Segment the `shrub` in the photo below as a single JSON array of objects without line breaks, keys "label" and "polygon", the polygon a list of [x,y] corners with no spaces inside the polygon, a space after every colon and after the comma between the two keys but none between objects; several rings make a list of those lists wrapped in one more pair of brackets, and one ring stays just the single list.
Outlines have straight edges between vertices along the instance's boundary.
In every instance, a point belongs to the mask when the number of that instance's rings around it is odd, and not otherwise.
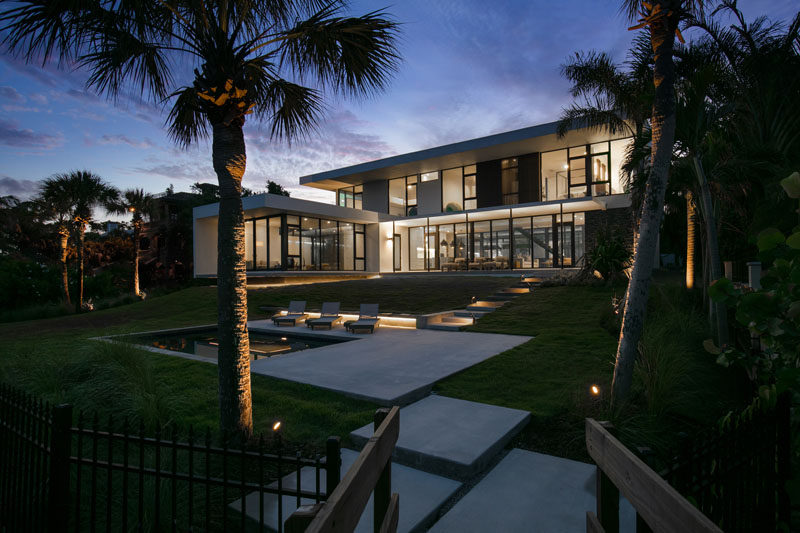
[{"label": "shrub", "polygon": [[610,283],[620,276],[630,265],[632,255],[621,234],[608,226],[602,226],[597,234],[595,246],[586,254],[587,266],[590,270],[599,272],[603,279]]}]

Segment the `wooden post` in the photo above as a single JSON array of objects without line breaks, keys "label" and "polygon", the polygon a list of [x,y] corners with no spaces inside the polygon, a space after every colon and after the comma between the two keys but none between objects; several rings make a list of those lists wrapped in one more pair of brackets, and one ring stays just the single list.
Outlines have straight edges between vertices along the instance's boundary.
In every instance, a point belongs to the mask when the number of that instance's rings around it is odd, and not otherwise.
[{"label": "wooden post", "polygon": [[57,531],[62,529],[68,521],[69,489],[71,444],[72,406],[67,404],[63,404],[53,408],[50,448],[50,456],[48,522],[50,531]]},{"label": "wooden post", "polygon": [[[637,447],[637,453],[647,466],[652,468],[653,456],[653,452],[651,448],[647,447]],[[652,533],[652,529],[647,523],[639,512],[637,510],[635,529],[636,533]]]},{"label": "wooden post", "polygon": [[329,436],[326,442],[326,462],[325,466],[326,472],[326,499],[330,498],[339,483],[341,475],[341,464],[340,437],[336,436]]},{"label": "wooden post", "polygon": [[286,521],[284,525],[284,533],[304,533],[313,520],[324,505],[323,503],[318,503],[316,504],[304,505],[299,507]]},{"label": "wooden post", "polygon": [[[608,533],[619,533],[619,490],[598,465],[596,479],[596,502],[597,518],[602,526],[603,530]],[[600,422],[598,423],[614,437],[616,433],[614,426],[609,422]]]},{"label": "wooden post", "polygon": [[[379,533],[390,504],[391,494],[391,456],[386,463],[379,477],[374,490],[374,509],[373,514],[374,532]],[[390,412],[390,408],[380,408],[375,412],[374,419],[374,431],[377,431],[381,424]]]}]

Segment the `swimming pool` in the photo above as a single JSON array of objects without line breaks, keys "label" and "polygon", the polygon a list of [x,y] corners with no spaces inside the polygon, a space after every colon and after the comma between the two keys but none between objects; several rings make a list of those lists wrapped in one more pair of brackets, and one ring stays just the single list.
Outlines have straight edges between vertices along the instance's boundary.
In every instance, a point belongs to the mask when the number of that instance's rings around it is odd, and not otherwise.
[{"label": "swimming pool", "polygon": [[[160,349],[190,354],[217,360],[218,354],[218,339],[216,327],[207,329],[179,330],[128,336],[126,340],[132,343]],[[249,335],[251,360],[268,357],[345,342],[351,339],[343,339],[297,334],[255,332],[251,331]]]}]

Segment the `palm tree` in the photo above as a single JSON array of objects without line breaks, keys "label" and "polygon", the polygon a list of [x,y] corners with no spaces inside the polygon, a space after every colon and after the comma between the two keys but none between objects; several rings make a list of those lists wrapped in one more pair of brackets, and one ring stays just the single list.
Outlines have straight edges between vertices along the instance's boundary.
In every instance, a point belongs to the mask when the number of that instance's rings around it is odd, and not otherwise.
[{"label": "palm tree", "polygon": [[[117,2],[109,0],[84,3],[19,2],[5,12],[5,42],[12,52],[36,60],[58,53],[63,61],[74,61],[91,72],[87,84],[112,98],[131,86],[157,103],[173,100],[167,123],[171,137],[182,147],[212,136],[212,160],[219,182],[218,253],[217,277],[218,295],[220,424],[223,431],[252,432],[243,211],[241,197],[246,158],[243,128],[248,115],[267,121],[273,138],[292,139],[309,133],[322,117],[324,91],[354,96],[367,96],[384,88],[398,61],[395,45],[398,26],[378,10],[359,17],[342,16],[347,1],[299,0],[182,0]],[[186,64],[194,67],[186,85],[180,87],[174,80]]]},{"label": "palm tree", "polygon": [[53,222],[59,239],[59,261],[61,266],[62,278],[63,302],[68,305],[71,303],[69,290],[68,269],[68,242],[72,220],[72,204],[70,194],[70,178],[66,175],[58,175],[47,178],[43,182],[38,200],[43,218]]},{"label": "palm tree", "polygon": [[672,157],[676,123],[674,90],[675,72],[673,52],[676,35],[679,31],[679,24],[690,17],[703,6],[704,0],[655,0],[648,2],[641,0],[623,0],[623,10],[631,20],[640,21],[633,29],[646,28],[649,34],[653,55],[653,102],[650,128],[652,135],[650,167],[641,211],[630,281],[626,293],[622,324],[616,357],[612,385],[612,405],[625,400],[630,390],[638,345],[643,329],[650,284],[659,237],[668,175]]},{"label": "palm tree", "polygon": [[119,200],[112,205],[110,211],[117,214],[132,214],[134,256],[133,291],[136,296],[140,296],[139,279],[139,254],[141,234],[145,219],[150,219],[155,211],[155,197],[139,188],[140,189],[129,189],[123,192]]},{"label": "palm tree", "polygon": [[85,232],[87,227],[92,221],[95,208],[111,208],[117,200],[119,192],[113,187],[104,182],[101,177],[86,170],[73,171],[68,174],[57,174],[50,179],[61,184],[57,187],[64,192],[64,201],[69,205],[71,229],[77,252],[78,272],[78,282],[77,295],[75,303],[77,312],[83,310]]}]

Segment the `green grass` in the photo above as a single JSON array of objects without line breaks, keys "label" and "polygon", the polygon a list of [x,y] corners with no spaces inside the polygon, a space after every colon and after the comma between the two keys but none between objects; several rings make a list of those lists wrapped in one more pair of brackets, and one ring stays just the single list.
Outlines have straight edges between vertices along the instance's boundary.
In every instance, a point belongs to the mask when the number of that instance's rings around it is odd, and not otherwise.
[{"label": "green grass", "polygon": [[[54,403],[68,402],[89,413],[97,410],[103,418],[111,414],[118,420],[126,416],[136,424],[140,419],[150,429],[156,422],[173,423],[184,429],[189,426],[214,428],[218,425],[217,369],[214,365],[147,352],[128,346],[90,341],[90,337],[214,323],[216,319],[216,287],[194,287],[132,304],[78,315],[0,325],[0,379]],[[414,279],[391,278],[281,287],[251,291],[249,295],[250,318],[266,317],[257,307],[286,305],[292,299],[307,299],[309,308],[319,307],[326,300],[342,301],[343,310],[355,310],[360,302],[379,302],[383,311],[408,312],[433,312],[466,305],[472,295],[482,296],[514,282],[514,278],[468,277],[425,277]],[[328,435],[347,436],[350,431],[371,421],[376,405],[305,385],[254,375],[252,381],[255,432],[266,432],[275,419],[282,420],[286,440],[320,447]]]},{"label": "green grass", "polygon": [[[625,430],[626,441],[641,445],[666,446],[678,428],[709,424],[735,402],[734,379],[730,372],[715,365],[712,357],[703,351],[702,342],[707,333],[703,315],[695,309],[697,302],[683,290],[669,283],[655,283],[652,290],[649,314],[631,401],[623,412],[610,413],[606,407],[617,343],[616,331],[609,327],[612,295],[624,296],[624,289],[593,286],[572,286],[543,288],[517,298],[499,310],[481,319],[471,330],[536,336],[532,340],[438,383],[436,391],[444,395],[531,411],[533,420],[513,445],[579,460],[589,460],[583,439],[585,417],[611,418]],[[589,388],[596,383],[603,392],[599,399],[590,395]]]}]

